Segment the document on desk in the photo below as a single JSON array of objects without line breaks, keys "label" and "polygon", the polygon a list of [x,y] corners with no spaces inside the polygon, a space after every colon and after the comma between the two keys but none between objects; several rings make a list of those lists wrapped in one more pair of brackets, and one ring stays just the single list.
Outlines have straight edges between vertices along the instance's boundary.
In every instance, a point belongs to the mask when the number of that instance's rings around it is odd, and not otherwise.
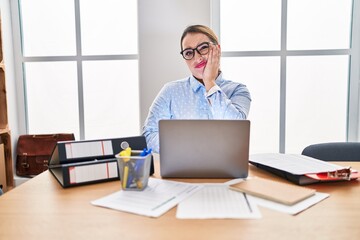
[{"label": "document on desk", "polygon": [[261,218],[261,214],[256,204],[248,198],[246,194],[229,190],[228,184],[224,183],[225,184],[203,184],[204,187],[183,201],[178,205],[176,217],[182,219],[222,219],[226,218],[237,219],[257,219]]},{"label": "document on desk", "polygon": [[293,215],[297,214],[307,209],[321,201],[329,197],[329,194],[325,193],[316,192],[315,195],[308,198],[291,206],[279,203],[269,200],[266,199],[253,196],[248,196],[251,201],[255,201],[257,205],[285,213]]},{"label": "document on desk", "polygon": [[254,154],[249,156],[249,161],[260,164],[291,173],[291,174],[300,175],[312,173],[330,172],[345,168],[340,166],[324,161],[302,155],[294,154],[268,153],[270,154]]},{"label": "document on desk", "polygon": [[202,188],[202,185],[195,184],[172,181],[153,178],[149,178],[148,186],[142,191],[119,191],[112,194],[91,202],[93,205],[127,212],[152,217],[158,217],[160,216],[175,206],[180,202]]}]

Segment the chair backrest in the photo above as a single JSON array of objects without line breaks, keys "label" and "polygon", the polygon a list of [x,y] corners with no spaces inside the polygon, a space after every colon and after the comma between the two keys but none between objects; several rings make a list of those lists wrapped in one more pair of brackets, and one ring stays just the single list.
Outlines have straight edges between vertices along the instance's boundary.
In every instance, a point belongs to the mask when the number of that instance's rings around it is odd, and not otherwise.
[{"label": "chair backrest", "polygon": [[302,156],[303,155],[326,161],[360,161],[360,142],[331,142],[327,143],[322,143],[310,145],[305,148],[302,152]]}]

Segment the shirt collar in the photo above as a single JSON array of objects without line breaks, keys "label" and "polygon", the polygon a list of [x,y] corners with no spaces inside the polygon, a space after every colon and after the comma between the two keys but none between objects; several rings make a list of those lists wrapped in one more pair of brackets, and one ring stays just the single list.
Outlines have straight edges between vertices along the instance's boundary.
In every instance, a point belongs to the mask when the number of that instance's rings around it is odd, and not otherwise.
[{"label": "shirt collar", "polygon": [[[197,80],[192,74],[190,77],[190,85],[193,91],[196,92],[202,87],[204,88],[204,85]],[[220,73],[215,81],[217,85],[220,85],[223,81],[222,76],[222,72],[220,72]]]}]

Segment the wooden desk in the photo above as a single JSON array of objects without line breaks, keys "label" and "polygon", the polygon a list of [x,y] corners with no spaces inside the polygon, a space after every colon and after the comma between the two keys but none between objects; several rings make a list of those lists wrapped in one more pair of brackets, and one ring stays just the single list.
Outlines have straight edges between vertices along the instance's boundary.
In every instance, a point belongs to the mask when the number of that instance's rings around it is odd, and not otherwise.
[{"label": "wooden desk", "polygon": [[[159,218],[151,218],[93,206],[90,201],[120,190],[120,182],[116,181],[66,189],[62,188],[50,173],[46,171],[0,197],[0,239],[8,240],[15,239],[63,239],[94,239],[98,240],[109,239],[230,239],[340,239],[348,240],[353,239],[360,239],[360,181],[331,183],[310,185],[321,192],[331,193],[330,197],[301,213],[295,216],[274,211],[264,208],[260,208],[263,218],[258,220],[185,220],[175,219],[176,207]],[[283,181],[283,180],[250,165],[250,175],[266,177]],[[345,166],[350,165],[360,170],[360,162],[350,163],[343,162],[337,164]],[[221,182],[221,180],[210,180],[206,182]],[[195,180],[200,182],[205,180]]]}]

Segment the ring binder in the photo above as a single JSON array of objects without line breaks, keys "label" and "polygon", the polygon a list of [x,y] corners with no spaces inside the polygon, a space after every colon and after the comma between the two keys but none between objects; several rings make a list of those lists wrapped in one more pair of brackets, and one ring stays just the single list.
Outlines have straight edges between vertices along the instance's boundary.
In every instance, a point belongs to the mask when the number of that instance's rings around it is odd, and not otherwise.
[{"label": "ring binder", "polygon": [[351,167],[344,167],[302,155],[294,154],[282,154],[275,153],[271,154],[254,154],[250,156],[249,162],[257,167],[265,170],[288,180],[299,185],[305,185],[320,182],[342,181],[347,180],[353,180],[359,178],[360,174],[357,170],[351,169]]},{"label": "ring binder", "polygon": [[[66,141],[58,142],[53,151],[49,164],[49,170],[63,188],[81,185],[115,180],[119,180],[120,176],[117,163],[116,154],[123,150],[121,146],[123,142],[127,142],[129,146],[133,147],[135,149],[142,149],[147,148],[146,140],[144,136],[136,136],[132,137],[107,139],[76,141]],[[151,158],[150,174],[151,176],[154,172],[153,158]]]}]

